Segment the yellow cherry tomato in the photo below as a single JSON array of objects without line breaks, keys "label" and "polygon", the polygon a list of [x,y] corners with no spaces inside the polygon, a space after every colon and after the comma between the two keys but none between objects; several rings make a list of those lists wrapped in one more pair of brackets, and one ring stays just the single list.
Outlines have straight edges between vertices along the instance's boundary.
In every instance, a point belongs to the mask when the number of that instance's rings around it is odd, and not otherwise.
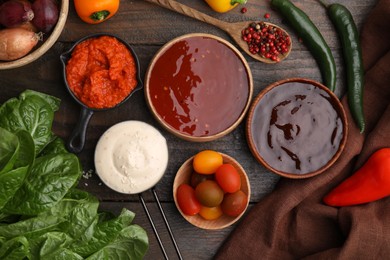
[{"label": "yellow cherry tomato", "polygon": [[229,11],[235,7],[239,4],[245,4],[247,0],[205,0],[208,5],[215,11],[220,13],[224,13]]},{"label": "yellow cherry tomato", "polygon": [[199,212],[199,215],[203,218],[207,220],[214,220],[219,218],[223,213],[223,212],[220,206],[213,207],[209,207],[201,206],[201,208]]},{"label": "yellow cherry tomato", "polygon": [[193,161],[193,167],[196,172],[202,174],[211,174],[215,173],[219,166],[223,165],[223,159],[221,154],[215,151],[211,150],[204,150],[195,155]]},{"label": "yellow cherry tomato", "polygon": [[117,13],[119,6],[120,0],[74,0],[75,9],[77,14],[83,21],[87,23],[94,24],[100,23],[108,19]]}]

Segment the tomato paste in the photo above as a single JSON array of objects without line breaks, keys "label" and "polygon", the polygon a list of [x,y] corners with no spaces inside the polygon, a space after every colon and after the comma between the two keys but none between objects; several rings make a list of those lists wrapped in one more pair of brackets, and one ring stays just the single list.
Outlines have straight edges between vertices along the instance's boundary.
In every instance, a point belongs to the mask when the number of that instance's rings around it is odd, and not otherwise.
[{"label": "tomato paste", "polygon": [[118,40],[111,36],[102,36],[100,37],[87,39],[76,46],[66,67],[66,79],[71,90],[82,103],[91,108],[98,109],[114,107],[126,98],[137,85],[137,81],[136,74],[137,72],[135,60],[128,48]]}]

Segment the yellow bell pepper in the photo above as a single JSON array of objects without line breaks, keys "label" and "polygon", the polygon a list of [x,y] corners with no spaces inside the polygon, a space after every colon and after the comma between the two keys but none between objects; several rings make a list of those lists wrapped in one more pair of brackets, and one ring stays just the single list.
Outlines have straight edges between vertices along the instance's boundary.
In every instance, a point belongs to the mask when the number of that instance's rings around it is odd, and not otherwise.
[{"label": "yellow bell pepper", "polygon": [[118,12],[120,0],[74,0],[75,9],[77,14],[83,21],[87,23],[94,24],[100,23],[108,19]]},{"label": "yellow bell pepper", "polygon": [[220,13],[224,13],[229,11],[235,7],[239,4],[245,4],[247,0],[205,0],[208,5],[215,11]]}]

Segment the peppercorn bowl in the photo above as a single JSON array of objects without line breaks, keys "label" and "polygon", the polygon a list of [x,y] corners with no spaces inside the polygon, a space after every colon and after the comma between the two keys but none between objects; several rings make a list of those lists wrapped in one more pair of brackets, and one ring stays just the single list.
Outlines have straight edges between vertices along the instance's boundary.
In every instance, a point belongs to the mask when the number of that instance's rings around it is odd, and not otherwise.
[{"label": "peppercorn bowl", "polygon": [[[223,164],[229,164],[233,166],[239,174],[241,182],[241,185],[238,193],[246,195],[246,199],[243,203],[241,210],[243,211],[235,216],[230,216],[224,213],[217,218],[206,219],[202,217],[200,211],[198,214],[190,215],[185,214],[180,207],[178,189],[182,185],[191,186],[195,191],[193,174],[200,175],[194,171],[193,163],[195,156],[193,156],[185,161],[178,170],[175,177],[173,185],[173,195],[176,206],[180,214],[191,224],[201,229],[216,230],[225,228],[232,225],[238,221],[245,213],[250,201],[251,191],[249,179],[245,171],[238,161],[228,155],[223,153],[220,153],[223,159]],[[213,174],[209,174],[206,180],[215,180]],[[224,198],[233,193],[224,192]],[[216,213],[212,212],[207,214],[212,215]],[[200,182],[204,180],[196,180]]]},{"label": "peppercorn bowl", "polygon": [[38,59],[43,55],[55,44],[62,32],[66,22],[68,14],[69,8],[69,0],[61,0],[59,6],[58,20],[56,24],[53,28],[50,33],[43,33],[38,32],[37,35],[40,39],[37,44],[29,53],[24,56],[20,58],[15,60],[7,61],[0,60],[0,70],[11,69],[21,67],[30,63]]},{"label": "peppercorn bowl", "polygon": [[153,116],[167,131],[184,140],[196,142],[203,142],[215,140],[233,131],[243,119],[249,107],[253,90],[253,81],[250,69],[244,57],[234,46],[222,38],[208,34],[194,33],[178,37],[165,44],[155,55],[148,67],[145,78],[145,97],[149,108]]},{"label": "peppercorn bowl", "polygon": [[275,82],[264,89],[254,100],[249,111],[246,126],[246,136],[249,147],[256,160],[269,170],[283,177],[298,179],[311,177],[320,174],[333,165],[343,151],[347,139],[348,125],[346,114],[341,103],[335,94],[322,84],[312,80],[301,78],[292,78]]}]

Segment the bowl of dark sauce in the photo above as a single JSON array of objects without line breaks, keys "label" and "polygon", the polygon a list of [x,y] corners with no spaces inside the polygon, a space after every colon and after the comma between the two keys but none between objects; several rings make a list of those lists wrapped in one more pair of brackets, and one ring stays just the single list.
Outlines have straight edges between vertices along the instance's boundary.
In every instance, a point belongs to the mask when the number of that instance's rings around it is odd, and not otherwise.
[{"label": "bowl of dark sauce", "polygon": [[165,44],[155,55],[149,65],[145,78],[145,97],[151,112],[157,121],[169,132],[180,138],[188,141],[199,142],[211,141],[221,137],[233,131],[243,119],[249,108],[253,90],[253,81],[250,69],[244,57],[231,43],[217,36],[206,34],[195,33],[181,36],[174,39]]},{"label": "bowl of dark sauce", "polygon": [[342,105],[337,96],[322,84],[309,79],[297,78],[290,78],[273,83],[260,92],[253,102],[249,111],[246,126],[246,136],[249,147],[256,160],[274,173],[287,178],[307,178],[320,174],[330,167],[337,160],[344,148],[347,138],[348,124],[345,112]]}]

